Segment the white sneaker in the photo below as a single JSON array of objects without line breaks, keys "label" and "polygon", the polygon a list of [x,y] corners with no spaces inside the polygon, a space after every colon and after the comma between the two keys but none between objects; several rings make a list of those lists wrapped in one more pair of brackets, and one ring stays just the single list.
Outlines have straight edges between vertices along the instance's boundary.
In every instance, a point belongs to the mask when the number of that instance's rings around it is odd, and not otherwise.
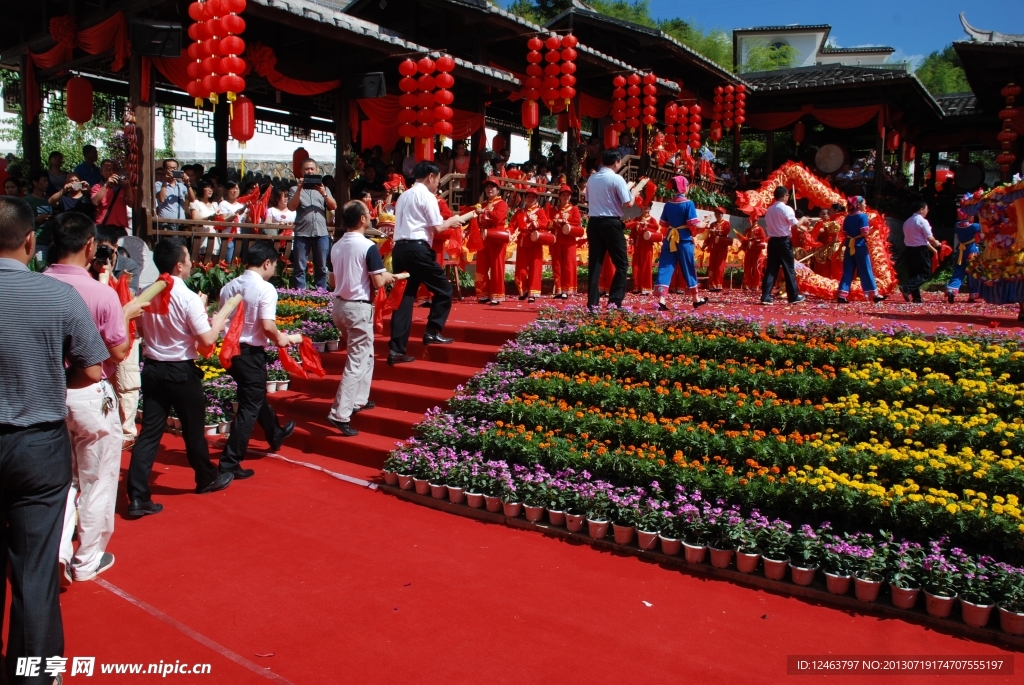
[{"label": "white sneaker", "polygon": [[115,559],[113,554],[105,552],[102,556],[99,564],[96,570],[89,574],[79,576],[76,574],[75,582],[82,582],[95,579],[96,577],[107,570],[114,565]]}]

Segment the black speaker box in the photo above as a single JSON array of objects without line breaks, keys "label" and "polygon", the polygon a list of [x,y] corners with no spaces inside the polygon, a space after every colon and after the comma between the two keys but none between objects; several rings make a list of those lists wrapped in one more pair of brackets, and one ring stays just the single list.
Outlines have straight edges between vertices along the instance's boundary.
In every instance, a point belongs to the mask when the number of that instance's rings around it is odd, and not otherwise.
[{"label": "black speaker box", "polygon": [[182,49],[182,27],[180,23],[173,23],[142,19],[132,19],[131,24],[131,43],[133,52],[140,55],[162,57],[179,57]]},{"label": "black speaker box", "polygon": [[363,99],[381,98],[387,96],[385,80],[383,72],[371,72],[362,74],[356,74],[345,80],[345,93],[348,98]]}]

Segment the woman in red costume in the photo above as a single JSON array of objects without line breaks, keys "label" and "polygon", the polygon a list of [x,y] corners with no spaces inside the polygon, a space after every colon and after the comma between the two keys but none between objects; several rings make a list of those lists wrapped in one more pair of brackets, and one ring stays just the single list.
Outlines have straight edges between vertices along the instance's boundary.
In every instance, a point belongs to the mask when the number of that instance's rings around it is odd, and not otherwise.
[{"label": "woman in red costume", "polygon": [[[450,228],[444,235],[435,235],[432,244],[432,248],[436,256],[437,263],[443,270],[444,266],[446,247],[453,231],[461,231],[461,228]],[[454,215],[446,200],[438,196],[437,199],[439,208],[442,218],[446,220],[450,218]],[[430,307],[431,303],[429,291],[422,283],[417,293],[417,297],[422,299],[419,306],[424,307]]]},{"label": "woman in red costume", "polygon": [[658,220],[650,215],[650,204],[644,204],[641,216],[628,222],[626,227],[630,229],[630,239],[633,245],[632,266],[634,285],[634,293],[649,295],[653,293],[653,259],[655,246],[662,242],[663,237]]},{"label": "woman in red costume", "polygon": [[724,275],[729,250],[732,244],[731,229],[730,223],[724,219],[726,213],[723,207],[716,207],[714,214],[715,220],[709,227],[704,243],[704,249],[708,251],[709,256],[708,273],[708,290],[712,292],[718,292],[723,289]]},{"label": "woman in red costume", "polygon": [[555,242],[550,249],[551,261],[554,283],[553,298],[566,299],[577,292],[577,270],[576,247],[578,236],[571,234],[582,232],[581,215],[577,206],[570,203],[572,189],[567,185],[561,185],[558,206],[548,205],[549,226],[555,235]]},{"label": "woman in red costume", "polygon": [[760,291],[762,276],[765,260],[765,250],[767,243],[767,237],[763,228],[753,222],[745,235],[740,238],[744,251],[743,280],[743,290],[749,290]]},{"label": "woman in red costume", "polygon": [[483,246],[476,254],[476,292],[479,304],[488,303],[497,306],[505,299],[505,264],[507,256],[507,236],[504,242],[487,239],[486,232],[505,232],[509,211],[508,204],[501,198],[498,180],[492,177],[486,180],[483,185],[485,198],[484,202],[478,206],[476,221],[481,233],[484,233]]},{"label": "woman in red costume", "polygon": [[539,196],[538,188],[530,186],[525,190],[524,207],[516,212],[510,225],[518,235],[515,270],[515,282],[520,293],[519,300],[527,299],[532,304],[541,293],[544,238],[537,241],[533,240],[533,233],[552,235],[548,232],[548,213],[538,204]]}]

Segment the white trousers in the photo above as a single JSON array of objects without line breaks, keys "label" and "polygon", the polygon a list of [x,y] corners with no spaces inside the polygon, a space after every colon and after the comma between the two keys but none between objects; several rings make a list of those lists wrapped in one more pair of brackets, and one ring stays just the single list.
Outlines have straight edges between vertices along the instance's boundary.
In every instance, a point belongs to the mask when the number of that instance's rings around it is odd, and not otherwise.
[{"label": "white trousers", "polygon": [[[67,390],[67,423],[72,445],[72,482],[68,497],[60,546],[60,560],[71,565],[75,576],[91,575],[97,568],[113,531],[122,442],[122,427],[114,390],[106,380],[84,388]],[[76,513],[79,544],[77,552],[73,550],[72,537],[76,528]]]},{"label": "white trousers", "polygon": [[329,417],[339,422],[349,422],[354,409],[362,407],[368,401],[374,366],[374,335],[373,326],[374,308],[371,304],[335,299],[332,314],[335,325],[346,339],[347,360],[342,378]]},{"label": "white trousers", "polygon": [[113,383],[117,396],[123,433],[123,441],[134,440],[138,434],[138,428],[136,422],[141,384],[140,361],[139,362],[141,338],[136,338],[124,360],[117,367]]}]

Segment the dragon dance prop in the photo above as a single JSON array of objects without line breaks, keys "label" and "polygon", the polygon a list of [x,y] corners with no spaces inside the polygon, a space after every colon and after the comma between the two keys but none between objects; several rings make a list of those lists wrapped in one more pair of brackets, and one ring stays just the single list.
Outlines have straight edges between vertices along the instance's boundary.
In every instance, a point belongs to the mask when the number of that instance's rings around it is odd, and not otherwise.
[{"label": "dragon dance prop", "polygon": [[[806,199],[811,207],[830,208],[834,204],[846,205],[845,197],[825,180],[816,176],[799,162],[788,162],[768,176],[759,189],[748,191],[737,191],[736,205],[748,215],[752,224],[765,214],[769,206],[774,203],[774,192],[777,187],[783,186],[790,189],[794,196]],[[865,208],[871,227],[866,239],[879,294],[888,295],[898,287],[898,281],[889,246],[889,229],[882,214],[869,208]],[[796,277],[801,293],[823,299],[835,299],[839,284],[838,280],[819,275],[798,261],[796,268]],[[851,287],[849,300],[865,300],[859,279],[855,279]],[[818,250],[828,250],[833,246],[825,245]]]},{"label": "dragon dance prop", "polygon": [[991,304],[1024,301],[1024,181],[998,187],[986,193],[977,192],[961,201],[961,210],[981,224],[984,249],[969,263],[968,273],[982,282],[981,296]]}]

